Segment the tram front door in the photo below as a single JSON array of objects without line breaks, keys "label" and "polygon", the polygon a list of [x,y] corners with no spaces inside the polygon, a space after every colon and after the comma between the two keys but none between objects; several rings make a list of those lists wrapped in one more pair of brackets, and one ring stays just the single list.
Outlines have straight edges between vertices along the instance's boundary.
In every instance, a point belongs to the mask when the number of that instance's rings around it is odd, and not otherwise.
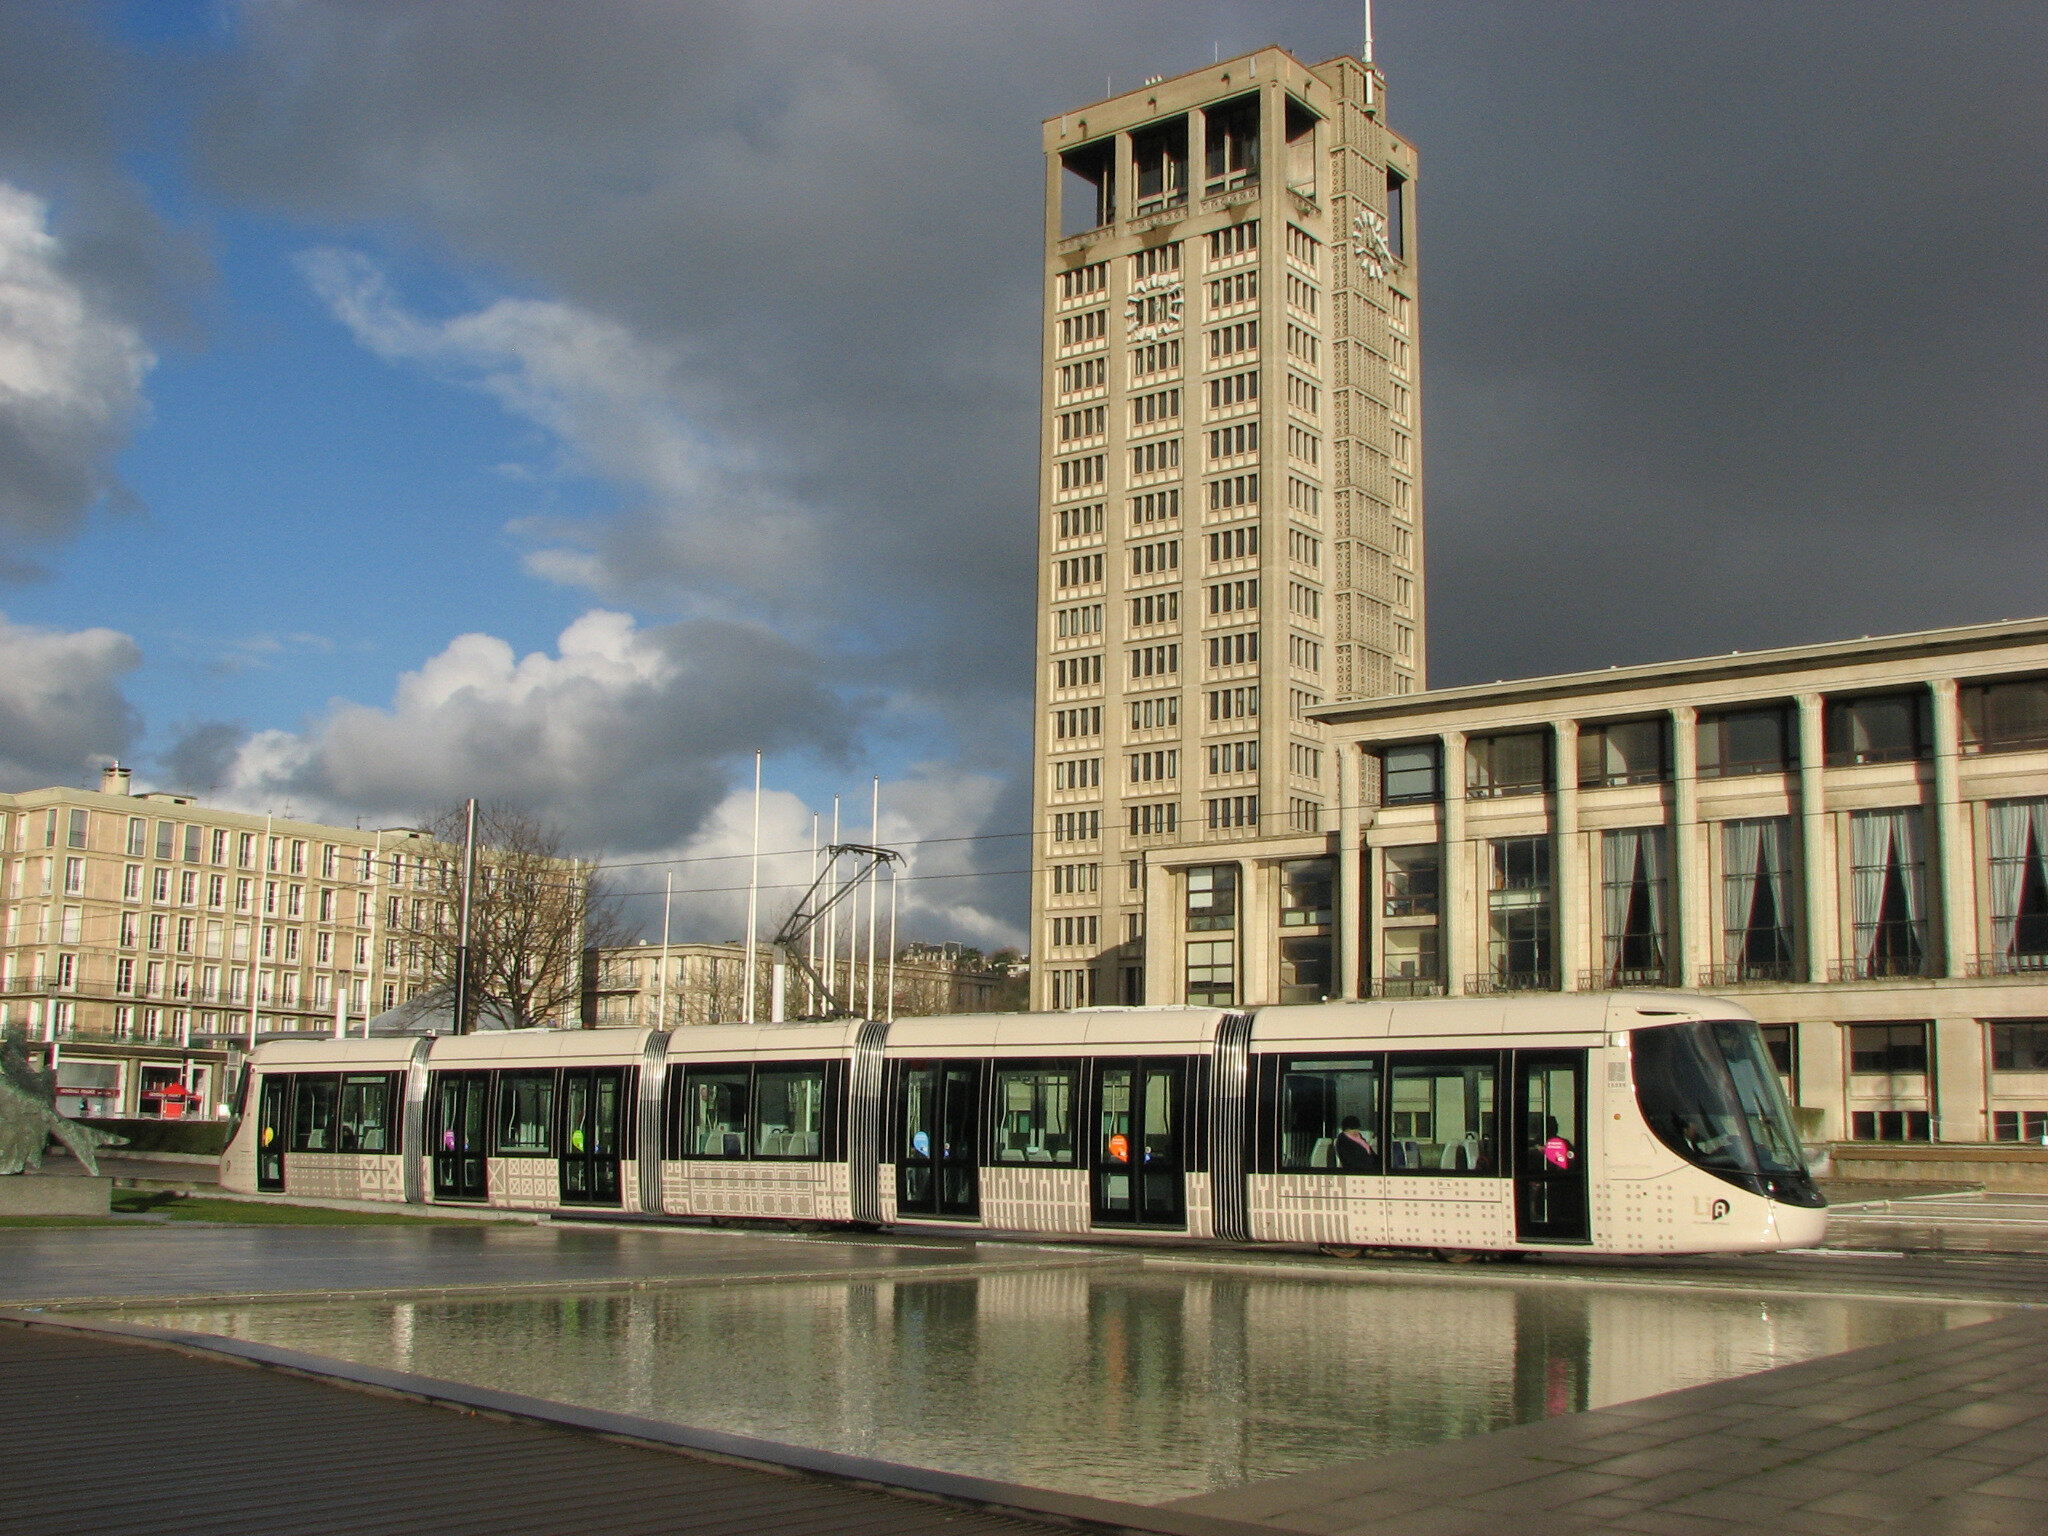
[{"label": "tram front door", "polygon": [[564,1204],[620,1205],[620,1151],[623,1130],[624,1074],[621,1069],[566,1069],[562,1076],[563,1125],[560,1140],[560,1191]]},{"label": "tram front door", "polygon": [[1516,1052],[1514,1100],[1514,1129],[1517,1236],[1520,1241],[1574,1243],[1590,1242],[1588,1182],[1585,1160],[1585,1091],[1586,1053],[1582,1051]]},{"label": "tram front door", "polygon": [[429,1134],[433,1152],[433,1189],[436,1200],[484,1200],[488,1194],[486,1172],[489,1074],[485,1072],[447,1072],[434,1075],[433,1114]]},{"label": "tram front door", "polygon": [[979,1214],[978,1165],[981,1077],[979,1062],[906,1062],[900,1072],[898,1094],[899,1139],[896,1151],[899,1213],[903,1215],[977,1220]]},{"label": "tram front door", "polygon": [[1093,1163],[1093,1221],[1098,1225],[1185,1227],[1185,1167],[1182,1146],[1184,1063],[1178,1060],[1100,1061],[1097,1081],[1098,1131]]},{"label": "tram front door", "polygon": [[261,1079],[257,1131],[257,1188],[261,1191],[283,1191],[285,1187],[285,1167],[286,1133],[289,1122],[291,1078],[286,1074],[265,1074]]}]

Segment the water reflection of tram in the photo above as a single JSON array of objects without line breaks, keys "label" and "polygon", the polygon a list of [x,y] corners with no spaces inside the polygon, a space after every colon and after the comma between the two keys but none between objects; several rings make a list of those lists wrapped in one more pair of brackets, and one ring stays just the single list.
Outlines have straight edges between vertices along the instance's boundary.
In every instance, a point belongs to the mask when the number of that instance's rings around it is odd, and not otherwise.
[{"label": "water reflection of tram", "polygon": [[1754,1023],[1733,1003],[1685,994],[1620,993],[1333,1004],[1236,1012],[1187,1008],[805,1024],[495,1034],[433,1039],[269,1041],[256,1050],[221,1177],[229,1189],[534,1209],[594,1207],[679,1217],[771,1219],[1456,1250],[1731,1251],[1811,1245],[1824,1233],[1824,1202],[1808,1178],[1787,1105]]}]

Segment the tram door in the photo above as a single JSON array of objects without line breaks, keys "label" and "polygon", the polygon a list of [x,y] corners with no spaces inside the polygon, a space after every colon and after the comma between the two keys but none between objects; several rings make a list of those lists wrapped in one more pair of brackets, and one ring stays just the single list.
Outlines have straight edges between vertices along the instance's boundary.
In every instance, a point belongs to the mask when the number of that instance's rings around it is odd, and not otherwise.
[{"label": "tram door", "polygon": [[1185,1173],[1182,1145],[1184,1064],[1176,1059],[1099,1062],[1097,1083],[1098,1127],[1093,1163],[1093,1220],[1098,1225],[1181,1227],[1185,1225]]},{"label": "tram door", "polygon": [[488,1191],[486,1172],[489,1074],[485,1072],[447,1072],[434,1075],[432,1124],[429,1133],[433,1149],[434,1195],[437,1200],[484,1200]]},{"label": "tram door", "polygon": [[563,1203],[616,1206],[620,1203],[620,1152],[623,1124],[624,1072],[614,1069],[565,1069],[562,1080],[563,1125],[560,1140],[560,1189]]},{"label": "tram door", "polygon": [[979,1218],[978,1157],[982,1066],[974,1062],[912,1062],[904,1064],[899,1078],[898,1209],[900,1214],[962,1219]]},{"label": "tram door", "polygon": [[257,1188],[262,1191],[283,1191],[285,1187],[285,1163],[286,1133],[289,1121],[291,1079],[288,1075],[272,1073],[261,1078],[257,1131]]},{"label": "tram door", "polygon": [[1588,1183],[1585,1152],[1585,1051],[1517,1052],[1514,1096],[1517,1238],[1524,1241],[1590,1242]]}]

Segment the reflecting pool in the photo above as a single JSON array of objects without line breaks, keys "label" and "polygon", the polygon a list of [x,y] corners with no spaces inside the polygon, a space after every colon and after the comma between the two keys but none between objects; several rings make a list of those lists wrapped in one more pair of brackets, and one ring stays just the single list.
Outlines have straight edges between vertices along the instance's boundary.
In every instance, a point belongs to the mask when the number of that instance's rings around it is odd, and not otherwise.
[{"label": "reflecting pool", "polygon": [[1318,1279],[1144,1265],[1048,1266],[947,1278],[689,1286],[645,1292],[423,1302],[271,1303],[122,1315],[127,1320],[226,1335],[547,1398],[857,1455],[1077,1492],[1155,1502],[1423,1445],[1988,1319],[1997,1311],[1979,1306],[1499,1280]]}]

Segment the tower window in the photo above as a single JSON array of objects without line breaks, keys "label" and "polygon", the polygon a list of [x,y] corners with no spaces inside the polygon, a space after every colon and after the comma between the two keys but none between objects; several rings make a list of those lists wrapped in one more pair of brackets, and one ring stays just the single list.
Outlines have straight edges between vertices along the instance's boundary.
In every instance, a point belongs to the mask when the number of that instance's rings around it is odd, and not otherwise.
[{"label": "tower window", "polygon": [[1206,113],[1206,194],[1212,195],[1257,181],[1259,173],[1259,96],[1255,93],[1209,108]]},{"label": "tower window", "polygon": [[1390,167],[1387,172],[1387,242],[1389,253],[1399,260],[1406,260],[1405,246],[1406,178]]}]

